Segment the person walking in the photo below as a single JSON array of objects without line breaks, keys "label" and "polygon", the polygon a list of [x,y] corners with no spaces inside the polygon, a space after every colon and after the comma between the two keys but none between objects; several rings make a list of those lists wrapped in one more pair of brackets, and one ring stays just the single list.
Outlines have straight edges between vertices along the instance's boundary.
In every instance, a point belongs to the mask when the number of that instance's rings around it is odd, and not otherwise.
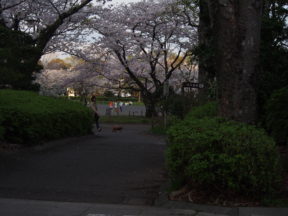
[{"label": "person walking", "polygon": [[96,126],[98,132],[99,132],[103,129],[99,126],[99,121],[100,115],[99,115],[97,106],[96,101],[96,96],[93,95],[91,98],[91,104],[90,102],[89,106],[94,113],[94,118]]},{"label": "person walking", "polygon": [[123,111],[123,107],[122,109],[124,103],[121,101],[119,103],[119,108],[121,113]]}]

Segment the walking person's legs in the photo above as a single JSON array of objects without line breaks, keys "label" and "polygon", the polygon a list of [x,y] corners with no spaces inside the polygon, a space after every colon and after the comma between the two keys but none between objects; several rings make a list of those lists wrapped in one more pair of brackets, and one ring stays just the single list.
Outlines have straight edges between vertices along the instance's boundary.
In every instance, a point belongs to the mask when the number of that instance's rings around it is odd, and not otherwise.
[{"label": "walking person's legs", "polygon": [[103,129],[101,127],[100,129],[99,122],[99,118],[100,118],[96,113],[94,117],[95,121],[96,127],[99,132]]}]

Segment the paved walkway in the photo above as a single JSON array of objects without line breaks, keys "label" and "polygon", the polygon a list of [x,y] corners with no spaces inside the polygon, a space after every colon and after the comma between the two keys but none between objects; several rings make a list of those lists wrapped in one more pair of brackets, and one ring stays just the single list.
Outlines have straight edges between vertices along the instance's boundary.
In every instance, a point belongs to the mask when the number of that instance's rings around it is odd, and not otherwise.
[{"label": "paved walkway", "polygon": [[[142,125],[124,125],[123,132],[112,133],[110,125],[103,125],[103,130],[100,134],[77,138],[71,138],[54,142],[22,152],[10,154],[0,154],[0,216],[134,216],[167,216],[171,215],[188,216],[288,216],[288,208],[227,208],[169,201],[164,199],[158,198],[160,187],[164,182],[163,172],[164,163],[163,152],[165,148],[164,139],[146,134],[150,126]],[[156,202],[156,206],[150,206]]]},{"label": "paved walkway", "polygon": [[60,202],[37,201],[29,200],[22,200],[0,199],[0,215],[3,216],[69,216],[171,216],[177,216],[175,215],[184,216],[190,216],[195,215],[196,212],[192,210],[181,210],[140,206],[117,205],[105,204],[96,204],[82,203]]},{"label": "paved walkway", "polygon": [[84,137],[67,139],[50,143],[45,147],[41,147],[37,150],[5,155],[0,155],[0,197],[5,198],[12,198],[45,200],[102,203],[151,205],[158,196],[159,188],[165,179],[163,178],[164,168],[164,157],[163,153],[165,146],[165,142],[161,138],[149,135],[145,132],[149,129],[149,125],[125,125],[122,132],[113,133],[111,130],[112,125],[103,125],[103,131],[97,135],[93,135]]},{"label": "paved walkway", "polygon": [[236,208],[234,213],[225,214],[217,212],[217,207],[207,206],[203,206],[204,210],[198,209],[199,207],[195,206],[192,208],[188,209],[166,208],[146,206],[124,205],[102,204],[83,203],[67,202],[39,201],[31,200],[9,199],[0,199],[0,215],[3,216],[288,216],[288,208]]}]

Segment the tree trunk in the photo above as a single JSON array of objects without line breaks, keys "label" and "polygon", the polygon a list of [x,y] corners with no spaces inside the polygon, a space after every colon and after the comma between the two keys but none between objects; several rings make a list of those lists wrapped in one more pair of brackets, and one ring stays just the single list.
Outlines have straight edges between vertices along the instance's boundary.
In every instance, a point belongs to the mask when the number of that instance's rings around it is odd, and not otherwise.
[{"label": "tree trunk", "polygon": [[237,121],[248,123],[255,123],[257,118],[257,103],[256,84],[259,65],[259,49],[261,24],[262,2],[261,0],[217,0],[216,15],[216,55],[217,76],[218,84],[219,110],[220,116]]},{"label": "tree trunk", "polygon": [[214,81],[215,77],[215,54],[214,37],[213,33],[214,27],[215,11],[213,10],[215,2],[208,0],[200,0],[199,5],[200,9],[198,34],[199,42],[199,74],[198,78],[199,82],[204,84],[205,88],[200,89],[200,97],[201,101],[206,102],[209,98],[209,90],[210,84]]},{"label": "tree trunk", "polygon": [[156,108],[156,101],[151,97],[146,97],[142,95],[144,106],[145,104],[146,112],[146,117],[150,117],[149,118],[153,117],[157,117],[158,115]]}]

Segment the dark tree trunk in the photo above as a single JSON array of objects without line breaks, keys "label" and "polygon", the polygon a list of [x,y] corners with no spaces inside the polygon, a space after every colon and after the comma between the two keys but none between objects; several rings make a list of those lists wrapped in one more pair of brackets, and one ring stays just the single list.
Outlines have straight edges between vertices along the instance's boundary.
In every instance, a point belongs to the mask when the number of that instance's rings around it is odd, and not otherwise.
[{"label": "dark tree trunk", "polygon": [[142,95],[144,106],[145,104],[146,112],[146,117],[150,117],[149,118],[153,117],[157,117],[158,115],[156,108],[156,104],[157,104],[155,100],[153,99],[155,98],[150,97],[146,97]]},{"label": "dark tree trunk", "polygon": [[200,90],[200,98],[205,101],[209,98],[209,90],[210,84],[214,81],[216,72],[215,71],[215,50],[213,30],[214,30],[215,11],[213,10],[215,2],[208,0],[200,0],[199,5],[200,9],[198,34],[199,40],[199,77],[198,75],[199,82],[204,84],[205,88]]},{"label": "dark tree trunk", "polygon": [[218,92],[219,102],[219,114],[226,118],[247,123],[255,123],[257,118],[257,101],[256,84],[259,65],[259,50],[261,23],[262,0],[218,0],[216,10],[216,46],[217,44],[216,52],[217,60],[216,64],[217,68]]}]

